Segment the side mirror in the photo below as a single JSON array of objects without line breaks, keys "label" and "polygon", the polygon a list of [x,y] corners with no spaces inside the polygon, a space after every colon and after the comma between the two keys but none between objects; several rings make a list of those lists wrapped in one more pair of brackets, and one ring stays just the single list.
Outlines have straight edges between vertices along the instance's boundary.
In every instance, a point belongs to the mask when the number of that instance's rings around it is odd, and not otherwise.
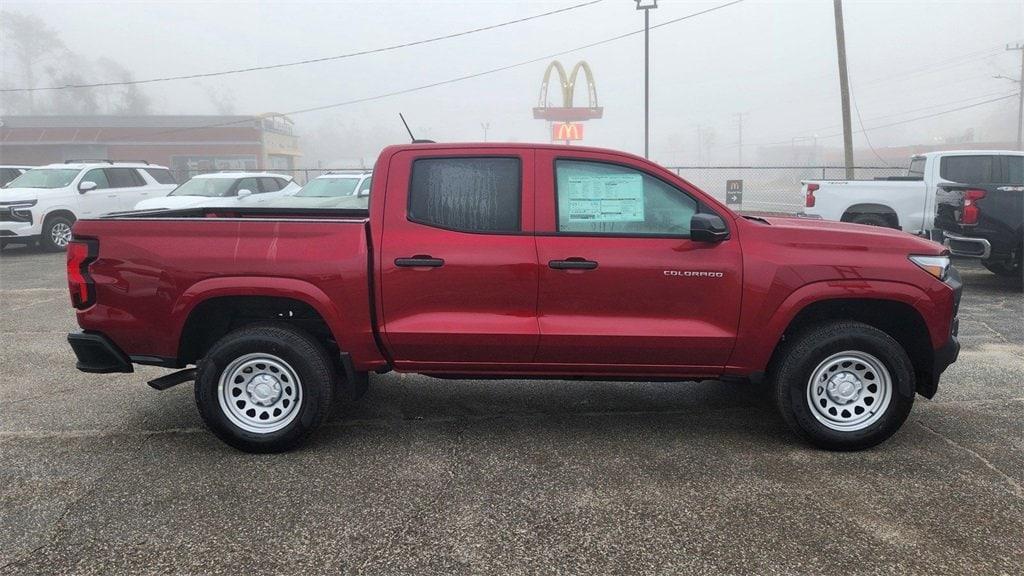
[{"label": "side mirror", "polygon": [[723,241],[729,238],[729,230],[724,221],[719,215],[711,213],[698,213],[691,216],[690,229],[690,239],[695,242],[705,242],[714,243]]},{"label": "side mirror", "polygon": [[251,191],[247,189],[240,189],[237,193],[237,198],[240,200],[252,195]]},{"label": "side mirror", "polygon": [[85,193],[97,189],[98,185],[96,182],[90,181],[84,181],[79,184],[78,189],[80,193]]},{"label": "side mirror", "polygon": [[369,190],[361,190],[357,193],[357,197],[363,198],[365,197],[369,197],[370,194]]}]

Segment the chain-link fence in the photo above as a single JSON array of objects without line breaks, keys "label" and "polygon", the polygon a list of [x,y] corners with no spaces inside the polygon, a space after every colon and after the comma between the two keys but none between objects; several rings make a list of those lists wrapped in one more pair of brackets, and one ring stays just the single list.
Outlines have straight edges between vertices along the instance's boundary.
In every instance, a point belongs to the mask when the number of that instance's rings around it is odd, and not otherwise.
[{"label": "chain-link fence", "polygon": [[[740,202],[729,205],[734,208],[749,212],[766,212],[797,213],[804,207],[804,199],[801,193],[801,180],[846,179],[846,172],[843,166],[806,166],[710,167],[677,166],[668,168],[707,193],[726,203],[728,180],[742,180]],[[871,179],[907,175],[906,167],[855,167],[856,179]]]},{"label": "chain-link fence", "polygon": [[[740,202],[730,204],[734,209],[751,212],[797,213],[804,207],[804,199],[801,194],[801,180],[845,179],[845,168],[840,166],[764,166],[750,167],[706,166],[673,166],[668,168],[699,188],[723,202],[727,201],[727,182],[737,180],[742,181]],[[352,166],[348,167],[284,169],[267,169],[268,172],[290,175],[300,185],[328,172],[367,172],[372,168]],[[855,167],[855,177],[859,179],[871,179],[906,175],[907,169],[903,167],[866,167]],[[181,183],[198,174],[212,172],[209,170],[177,169],[173,172],[177,182]]]}]

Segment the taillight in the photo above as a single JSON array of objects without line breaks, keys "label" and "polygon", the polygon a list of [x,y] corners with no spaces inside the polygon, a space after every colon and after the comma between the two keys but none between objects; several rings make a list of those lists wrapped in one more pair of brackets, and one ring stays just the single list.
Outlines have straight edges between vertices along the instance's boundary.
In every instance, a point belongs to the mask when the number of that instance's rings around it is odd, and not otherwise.
[{"label": "taillight", "polygon": [[964,194],[963,208],[961,214],[960,223],[966,225],[974,225],[978,223],[980,215],[980,208],[976,202],[986,196],[986,191],[978,189],[967,189]]},{"label": "taillight", "polygon": [[95,241],[75,240],[69,243],[67,247],[67,272],[68,284],[72,305],[78,309],[86,309],[95,302],[95,285],[93,279],[89,273],[88,267],[96,258],[98,254],[98,245]]},{"label": "taillight", "polygon": [[814,192],[819,189],[819,185],[812,183],[807,184],[807,189],[805,199],[805,207],[815,207],[816,199],[814,195]]}]

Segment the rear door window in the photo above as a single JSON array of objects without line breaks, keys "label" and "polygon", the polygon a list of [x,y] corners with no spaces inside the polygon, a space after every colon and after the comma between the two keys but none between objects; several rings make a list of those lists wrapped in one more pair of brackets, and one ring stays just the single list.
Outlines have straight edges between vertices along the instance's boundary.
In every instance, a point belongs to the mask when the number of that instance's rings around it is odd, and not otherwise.
[{"label": "rear door window", "polygon": [[408,203],[408,218],[415,222],[430,226],[459,231],[485,233],[507,233],[521,231],[521,164],[519,158],[493,157],[448,157],[419,159],[413,162]]},{"label": "rear door window", "polygon": [[107,179],[111,188],[121,188],[141,186],[145,186],[145,180],[138,173],[136,169],[132,168],[108,168],[104,170],[107,176]]},{"label": "rear door window", "polygon": [[954,182],[966,184],[981,184],[994,183],[1000,180],[998,156],[990,155],[973,155],[969,156],[949,156],[941,158],[940,171],[941,178]]},{"label": "rear door window", "polygon": [[169,169],[145,168],[144,170],[157,182],[160,184],[177,184]]},{"label": "rear door window", "polygon": [[620,165],[593,161],[559,160],[555,162],[558,229],[559,233],[605,235],[689,236],[690,232],[690,218],[699,210],[697,201],[681,190],[643,172]]}]

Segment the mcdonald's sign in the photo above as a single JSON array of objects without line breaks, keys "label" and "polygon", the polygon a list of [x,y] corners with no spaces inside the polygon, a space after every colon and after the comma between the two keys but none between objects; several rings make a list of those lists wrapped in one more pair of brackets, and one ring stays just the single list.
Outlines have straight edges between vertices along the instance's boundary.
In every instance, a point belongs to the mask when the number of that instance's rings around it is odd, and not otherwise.
[{"label": "mcdonald's sign", "polygon": [[[534,118],[548,120],[567,124],[590,119],[601,118],[603,114],[603,108],[599,105],[597,96],[596,85],[591,69],[586,61],[579,61],[567,75],[565,68],[557,59],[550,63],[546,69],[543,78],[538,103],[533,110]],[[585,79],[588,101],[586,107],[574,106],[574,94],[578,76],[582,70]],[[548,89],[552,72],[557,73],[559,88],[558,93],[561,97],[560,105],[550,106],[548,100]]]},{"label": "mcdonald's sign", "polygon": [[584,125],[581,123],[552,123],[552,141],[578,141],[583,139],[584,131]]}]

